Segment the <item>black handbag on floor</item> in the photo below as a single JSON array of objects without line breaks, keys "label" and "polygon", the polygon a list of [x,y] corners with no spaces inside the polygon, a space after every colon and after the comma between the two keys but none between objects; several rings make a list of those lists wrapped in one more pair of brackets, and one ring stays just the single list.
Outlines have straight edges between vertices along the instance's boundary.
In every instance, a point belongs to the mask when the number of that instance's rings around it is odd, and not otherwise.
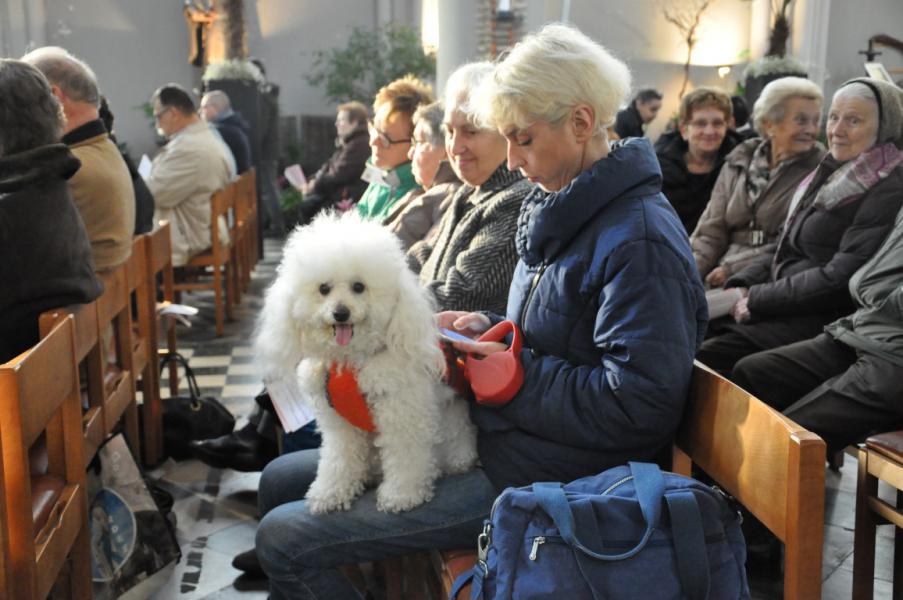
[{"label": "black handbag on floor", "polygon": [[235,418],[221,402],[212,396],[202,396],[194,374],[186,359],[178,353],[168,353],[161,358],[160,371],[162,372],[171,361],[183,367],[188,387],[188,396],[179,396],[163,399],[162,404],[162,412],[164,447],[165,454],[177,460],[182,460],[191,456],[189,441],[215,438],[232,432],[235,424]]}]

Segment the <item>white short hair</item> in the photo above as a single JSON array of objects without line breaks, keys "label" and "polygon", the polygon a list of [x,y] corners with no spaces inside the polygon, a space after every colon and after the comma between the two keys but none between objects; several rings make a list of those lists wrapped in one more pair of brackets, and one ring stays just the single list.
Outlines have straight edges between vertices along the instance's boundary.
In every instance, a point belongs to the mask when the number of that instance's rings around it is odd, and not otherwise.
[{"label": "white short hair", "polygon": [[586,104],[594,109],[597,128],[600,133],[613,123],[619,108],[624,102],[630,90],[631,74],[625,63],[615,57],[603,47],[572,26],[561,24],[550,24],[518,43],[487,78],[473,99],[479,123],[501,129],[512,127],[523,129],[538,121],[560,123],[577,104]]},{"label": "white short hair", "polygon": [[853,82],[839,88],[834,94],[832,98],[832,103],[839,98],[855,98],[866,101],[870,101],[877,109],[878,101],[874,91],[867,85],[861,82]]},{"label": "white short hair", "polygon": [[470,97],[474,91],[494,69],[493,64],[487,61],[480,61],[466,64],[459,67],[450,75],[446,83],[444,95],[444,104],[446,112],[454,108],[463,114],[470,121],[475,123],[474,116],[474,107]]},{"label": "white short hair", "polygon": [[87,63],[77,58],[61,47],[47,46],[32,51],[22,57],[22,61],[32,65],[42,72],[51,85],[56,85],[68,96],[74,101],[87,103],[100,107],[100,93],[96,75]]},{"label": "white short hair", "polygon": [[206,98],[208,106],[211,105],[214,110],[218,113],[231,108],[231,103],[228,95],[221,90],[211,90],[202,96],[202,101]]},{"label": "white short hair", "polygon": [[754,105],[753,112],[753,120],[755,128],[761,135],[765,122],[775,124],[780,122],[784,119],[786,111],[786,102],[793,98],[802,98],[817,101],[821,107],[824,99],[822,91],[819,86],[807,79],[799,77],[784,77],[767,83]]}]

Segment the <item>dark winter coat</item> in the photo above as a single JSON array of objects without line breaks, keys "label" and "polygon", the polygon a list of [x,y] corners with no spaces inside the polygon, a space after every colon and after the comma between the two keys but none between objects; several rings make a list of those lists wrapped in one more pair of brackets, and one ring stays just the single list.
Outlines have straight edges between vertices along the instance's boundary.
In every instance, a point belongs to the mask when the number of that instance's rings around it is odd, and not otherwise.
[{"label": "dark winter coat", "polygon": [[903,202],[903,169],[898,168],[855,201],[829,210],[813,205],[815,194],[839,164],[829,155],[824,158],[804,196],[788,230],[781,235],[774,258],[764,257],[728,279],[724,287],[749,287],[748,307],[754,319],[750,322],[729,327],[752,340],[769,345],[775,329],[791,327],[800,331],[800,339],[817,335],[823,326],[835,319],[851,313],[855,308],[848,289],[850,277],[873,256],[893,226],[895,217]]},{"label": "dark winter coat", "polygon": [[629,137],[644,137],[643,123],[642,119],[635,105],[636,101],[632,101],[629,106],[617,113],[614,129],[618,136],[622,139]]},{"label": "dark winter coat", "polygon": [[66,181],[79,169],[80,163],[64,144],[55,144],[0,158],[0,255],[3,259],[0,263],[0,347],[0,362],[5,362],[27,349],[38,341],[38,316],[48,309],[74,304],[91,302],[102,293],[102,285],[95,277],[90,245],[85,226],[70,196]]},{"label": "dark winter coat", "polygon": [[655,148],[662,172],[662,191],[677,213],[688,235],[694,230],[699,219],[707,205],[726,156],[738,144],[743,141],[742,137],[729,128],[718,152],[718,158],[711,172],[704,174],[690,174],[684,157],[688,149],[688,144],[681,136],[678,130],[663,133],[656,142]]},{"label": "dark winter coat", "polygon": [[223,118],[218,117],[213,120],[213,124],[231,151],[235,160],[237,173],[241,174],[248,170],[252,164],[251,148],[249,139],[250,127],[246,120],[239,114],[233,111]]},{"label": "dark winter coat", "polygon": [[369,184],[361,179],[367,160],[371,154],[368,134],[366,126],[362,125],[351,132],[341,139],[338,147],[331,157],[320,168],[312,178],[313,186],[312,193],[328,198],[327,206],[331,206],[346,198],[357,202]]},{"label": "dark winter coat", "polygon": [[557,193],[547,194],[537,190],[524,201],[517,233],[518,262],[510,289],[506,317],[519,325],[526,341],[521,356],[526,381],[513,399],[499,409],[474,404],[471,414],[479,429],[479,455],[487,474],[497,487],[524,485],[536,481],[570,481],[631,460],[651,460],[658,451],[669,444],[682,416],[694,358],[705,331],[708,313],[702,286],[684,229],[660,191],[661,175],[652,147],[646,139],[627,140]]}]

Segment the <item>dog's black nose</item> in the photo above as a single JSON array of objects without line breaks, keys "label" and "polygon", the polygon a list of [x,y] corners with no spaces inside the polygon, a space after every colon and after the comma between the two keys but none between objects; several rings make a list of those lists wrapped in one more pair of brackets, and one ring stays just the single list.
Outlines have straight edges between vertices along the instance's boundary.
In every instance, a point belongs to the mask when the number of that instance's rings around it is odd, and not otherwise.
[{"label": "dog's black nose", "polygon": [[334,309],[333,314],[334,319],[338,322],[343,323],[349,319],[350,315],[350,310],[343,305],[339,305]]}]

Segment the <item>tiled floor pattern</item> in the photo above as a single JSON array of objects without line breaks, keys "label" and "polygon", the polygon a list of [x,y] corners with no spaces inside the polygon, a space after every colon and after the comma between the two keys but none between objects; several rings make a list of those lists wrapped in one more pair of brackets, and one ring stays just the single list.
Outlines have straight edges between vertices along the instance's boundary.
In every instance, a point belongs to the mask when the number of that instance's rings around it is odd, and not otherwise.
[{"label": "tiled floor pattern", "polygon": [[[256,492],[259,475],[212,469],[193,459],[179,463],[169,461],[153,471],[152,475],[174,496],[178,527],[178,538],[184,555],[164,586],[152,598],[156,600],[266,599],[265,583],[247,580],[230,565],[233,555],[252,547],[256,523]],[[203,393],[217,396],[238,418],[237,428],[242,426],[261,384],[250,346],[254,320],[262,305],[262,293],[273,277],[282,245],[266,239],[265,259],[255,269],[251,291],[236,308],[235,321],[227,323],[225,336],[217,339],[213,333],[213,299],[204,293],[187,294],[182,301],[202,309],[191,328],[180,330],[180,352],[189,357]],[[847,455],[845,464],[839,472],[827,471],[826,522],[822,576],[824,600],[848,600],[851,595],[856,469],[856,458]],[[893,529],[879,526],[875,592],[875,599],[891,598]],[[754,598],[761,600],[781,597],[781,573],[768,565],[752,568],[750,575]]]}]

